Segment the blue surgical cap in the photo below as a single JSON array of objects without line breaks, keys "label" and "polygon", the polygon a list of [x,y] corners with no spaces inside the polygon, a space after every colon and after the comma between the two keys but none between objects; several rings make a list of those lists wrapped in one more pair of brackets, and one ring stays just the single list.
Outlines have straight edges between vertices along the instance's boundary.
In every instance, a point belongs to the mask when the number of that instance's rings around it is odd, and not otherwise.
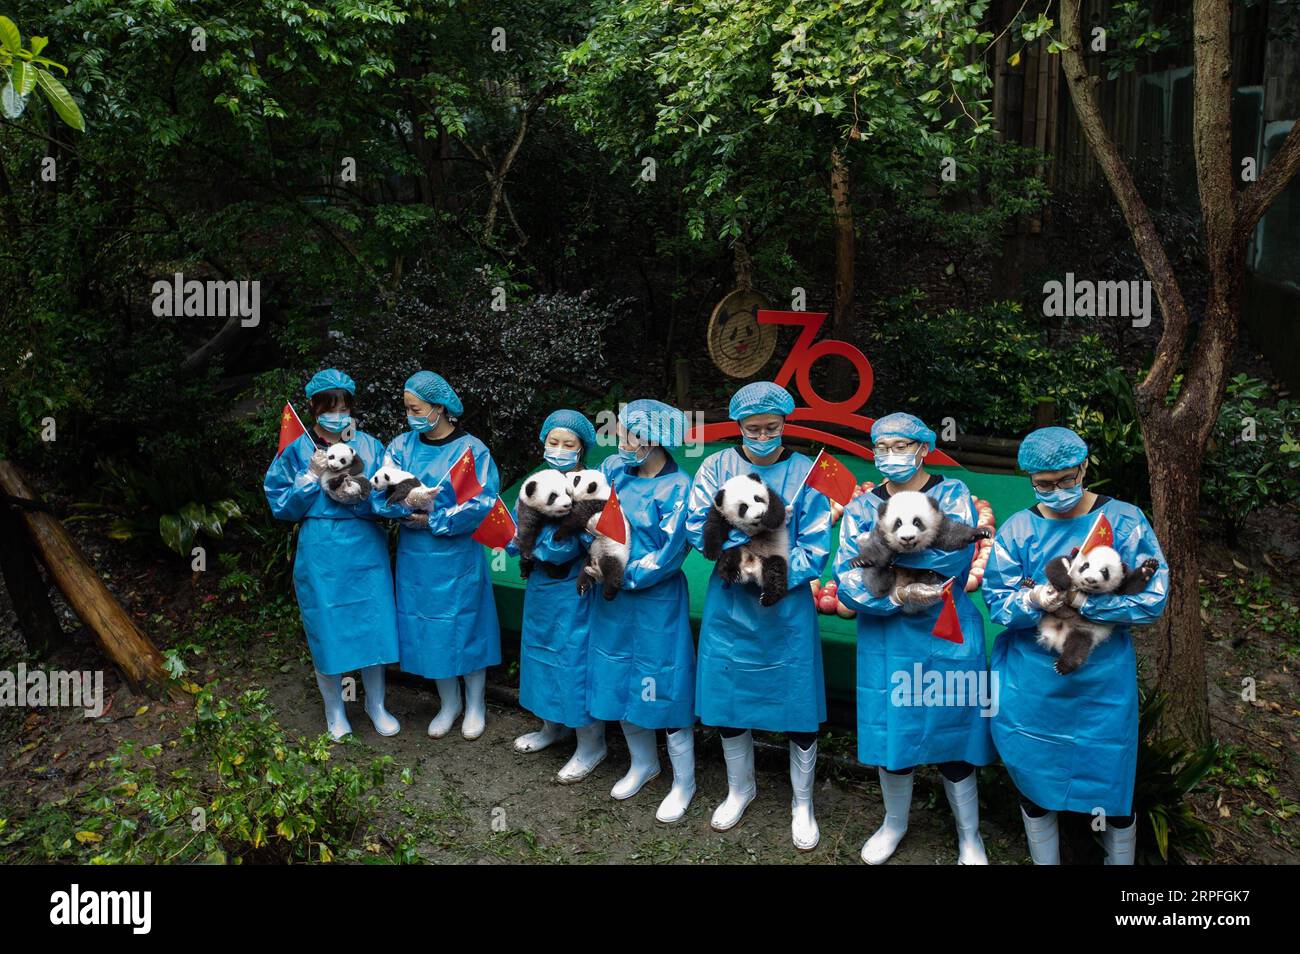
[{"label": "blue surgical cap", "polygon": [[570,431],[576,435],[582,443],[585,450],[590,450],[596,442],[596,433],[593,425],[583,414],[575,410],[567,409],[560,409],[551,413],[545,420],[539,433],[539,441],[544,443],[552,430],[556,428],[562,428]]},{"label": "blue surgical cap", "polygon": [[1080,436],[1068,428],[1053,426],[1038,429],[1027,435],[1021,443],[1018,454],[1018,467],[1026,473],[1065,470],[1081,465],[1088,458],[1088,447]]},{"label": "blue surgical cap", "polygon": [[915,416],[904,412],[894,412],[878,419],[873,423],[870,435],[873,442],[883,438],[902,438],[925,443],[931,451],[935,449],[936,433]]},{"label": "blue surgical cap", "polygon": [[408,378],[403,389],[412,392],[427,403],[443,406],[451,416],[459,416],[463,411],[463,405],[453,389],[443,377],[433,372],[422,370]]},{"label": "blue surgical cap", "polygon": [[619,421],[627,431],[641,439],[665,448],[679,447],[685,439],[686,419],[683,412],[662,402],[650,399],[641,399],[629,403],[620,410]]},{"label": "blue surgical cap", "polygon": [[761,381],[746,385],[737,391],[731,400],[729,407],[729,416],[732,420],[739,421],[750,416],[760,414],[775,414],[787,416],[795,409],[794,399],[786,390],[773,382]]},{"label": "blue surgical cap", "polygon": [[319,371],[311,378],[305,387],[306,396],[310,399],[318,393],[325,390],[340,388],[355,396],[356,387],[354,381],[346,374],[336,369],[331,368]]}]

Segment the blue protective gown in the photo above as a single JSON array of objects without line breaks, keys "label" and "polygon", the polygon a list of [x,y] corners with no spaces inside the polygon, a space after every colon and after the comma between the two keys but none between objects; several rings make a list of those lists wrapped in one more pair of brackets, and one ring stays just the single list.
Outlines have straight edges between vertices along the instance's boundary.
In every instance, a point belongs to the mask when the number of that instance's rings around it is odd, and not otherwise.
[{"label": "blue protective gown", "polygon": [[641,477],[614,455],[603,460],[600,468],[614,489],[631,530],[629,560],[621,592],[611,601],[596,593],[591,602],[588,708],[594,719],[625,720],[644,728],[682,729],[694,724],[694,645],[690,626],[688,587],[681,566],[689,550],[684,517],[691,483],[670,455],[656,477]]},{"label": "blue protective gown", "polygon": [[[592,720],[587,709],[589,621],[594,590],[582,597],[576,590],[576,578],[585,562],[583,545],[578,535],[559,541],[554,540],[555,524],[547,523],[538,533],[533,552],[535,560],[558,564],[571,564],[565,577],[553,578],[541,567],[535,567],[528,577],[525,587],[520,647],[520,704],[539,718],[575,728],[589,724]],[[513,555],[519,554],[513,541],[506,549]]]},{"label": "blue protective gown", "polygon": [[[875,526],[878,505],[886,498],[882,486],[851,501],[845,508],[834,569],[840,601],[857,611],[857,695],[858,760],[893,771],[918,765],[960,760],[982,766],[994,760],[989,723],[993,702],[988,678],[983,618],[963,589],[974,553],[974,544],[954,553],[935,549],[899,557],[896,564],[932,570],[945,578],[954,577],[952,592],[964,640],[960,645],[931,635],[942,603],[910,615],[888,597],[875,597],[865,585],[863,571],[847,566],[859,551],[858,540]],[[962,481],[934,476],[923,490],[946,515],[974,527],[978,517],[968,489]]]},{"label": "blue protective gown", "polygon": [[[473,449],[477,477],[483,491],[458,505],[445,481],[426,528],[400,527],[396,566],[396,603],[401,669],[433,680],[464,675],[501,662],[500,631],[485,549],[471,537],[495,504],[499,489],[499,474],[487,447],[478,439],[458,429],[437,443],[424,442],[414,430],[401,434],[384,451],[393,464],[413,474],[429,487],[437,485],[467,448]],[[403,517],[412,510],[400,505],[386,505],[381,509],[386,516]]]},{"label": "blue protective gown", "polygon": [[[718,487],[733,476],[755,472],[793,507],[788,526],[790,537],[789,594],[772,607],[759,604],[759,588],[753,584],[725,586],[715,567],[709,582],[701,624],[696,685],[696,711],[705,725],[783,732],[815,732],[826,717],[824,672],[819,627],[809,582],[820,577],[828,556],[831,536],[830,502],[823,494],[802,485],[812,463],[807,456],[785,449],[777,462],[762,468],[750,463],[737,445],[712,455],[699,466],[691,491],[687,528],[692,545],[701,550],[705,522]],[[731,548],[747,541],[745,534],[733,529],[723,548]]]},{"label": "blue protective gown", "polygon": [[[264,492],[274,518],[301,522],[294,563],[294,588],[314,665],[323,674],[334,675],[398,660],[398,642],[388,538],[383,526],[377,521],[376,502],[382,499],[377,493],[349,507],[331,499],[318,481],[309,479],[308,464],[317,447],[310,434],[302,434],[271,463],[264,480]],[[358,431],[349,445],[363,458],[366,478],[379,467],[384,449],[372,435]]]},{"label": "blue protective gown", "polygon": [[[1000,691],[999,710],[992,722],[993,741],[1016,787],[1029,799],[1045,809],[1091,812],[1098,807],[1115,817],[1131,814],[1137,752],[1138,702],[1136,659],[1129,626],[1154,622],[1162,614],[1168,591],[1168,567],[1154,532],[1142,511],[1133,505],[1102,497],[1092,512],[1069,520],[1046,519],[1030,509],[1016,513],[999,528],[982,590],[993,621],[1007,626],[995,643],[991,663]],[[1115,547],[1128,568],[1154,556],[1161,566],[1144,591],[1133,596],[1105,595],[1090,596],[1079,611],[1085,618],[1120,624],[1077,671],[1063,677],[1054,671],[1055,654],[1036,643],[1036,627],[1043,611],[1029,606],[1022,579],[1046,584],[1045,564],[1081,545],[1100,511],[1105,513],[1115,532]]]}]

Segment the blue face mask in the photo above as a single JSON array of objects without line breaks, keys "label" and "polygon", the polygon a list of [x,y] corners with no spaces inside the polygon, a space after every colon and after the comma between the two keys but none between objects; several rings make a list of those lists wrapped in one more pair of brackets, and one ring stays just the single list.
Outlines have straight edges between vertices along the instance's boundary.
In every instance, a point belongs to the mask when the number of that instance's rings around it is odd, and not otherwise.
[{"label": "blue face mask", "polygon": [[629,467],[642,465],[649,456],[650,450],[649,446],[645,446],[646,454],[640,457],[640,449],[631,450],[619,449],[618,455],[622,463]]},{"label": "blue face mask", "polygon": [[742,441],[744,447],[757,457],[766,457],[778,451],[782,445],[782,437],[778,436],[765,439],[759,439],[743,436]]},{"label": "blue face mask", "polygon": [[578,450],[568,450],[560,448],[547,448],[543,455],[544,460],[554,468],[561,471],[569,470],[578,463],[579,455]]},{"label": "blue face mask", "polygon": [[1060,513],[1064,513],[1073,509],[1083,497],[1084,491],[1083,485],[1080,483],[1074,487],[1067,489],[1058,488],[1050,492],[1035,490],[1035,495],[1040,502],[1054,511]]},{"label": "blue face mask", "polygon": [[352,418],[350,414],[343,412],[331,412],[318,415],[316,421],[323,429],[331,433],[340,433],[347,429],[352,423]]},{"label": "blue face mask", "polygon": [[919,454],[880,454],[875,457],[875,466],[885,478],[896,483],[904,483],[911,479],[920,468]]},{"label": "blue face mask", "polygon": [[409,428],[418,433],[423,433],[433,429],[437,424],[441,416],[441,412],[431,420],[426,416],[418,416],[408,415],[407,418]]}]

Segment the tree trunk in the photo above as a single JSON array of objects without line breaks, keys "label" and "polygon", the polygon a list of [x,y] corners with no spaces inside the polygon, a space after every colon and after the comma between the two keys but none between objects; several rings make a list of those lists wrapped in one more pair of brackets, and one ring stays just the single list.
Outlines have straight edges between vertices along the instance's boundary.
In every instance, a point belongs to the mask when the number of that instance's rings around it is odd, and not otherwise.
[{"label": "tree trunk", "polygon": [[1147,634],[1156,644],[1154,686],[1168,695],[1170,722],[1164,729],[1197,744],[1209,739],[1204,633],[1199,594],[1200,544],[1197,525],[1203,446],[1191,429],[1173,426],[1168,411],[1155,418],[1145,414],[1141,420],[1147,454],[1153,505],[1153,525],[1169,566],[1170,587],[1164,615]]},{"label": "tree trunk", "polygon": [[47,586],[35,563],[30,539],[22,522],[9,505],[0,503],[0,569],[22,633],[29,650],[39,656],[44,656],[63,645],[66,639],[49,598]]},{"label": "tree trunk", "polygon": [[[36,550],[55,584],[63,594],[69,605],[91,631],[105,654],[117,667],[132,690],[158,698],[172,694],[172,682],[165,670],[162,656],[114,597],[57,519],[43,511],[24,511],[22,515]],[[37,501],[16,467],[8,461],[0,460],[0,490],[12,496]]]},{"label": "tree trunk", "polygon": [[[849,169],[840,150],[836,148],[831,151],[831,182],[830,186],[835,252],[835,265],[833,311],[833,336],[841,340],[851,340],[854,296],[854,269],[855,245]],[[836,399],[846,399],[852,390],[849,378],[849,366],[844,361],[836,361],[831,369],[829,392]]]}]

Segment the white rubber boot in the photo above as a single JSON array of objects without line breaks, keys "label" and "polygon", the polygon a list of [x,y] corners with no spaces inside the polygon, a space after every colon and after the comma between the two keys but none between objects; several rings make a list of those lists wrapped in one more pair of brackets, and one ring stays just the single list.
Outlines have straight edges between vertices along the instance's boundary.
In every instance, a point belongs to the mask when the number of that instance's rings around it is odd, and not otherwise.
[{"label": "white rubber boot", "polygon": [[601,720],[596,720],[576,730],[577,746],[573,755],[557,774],[557,780],[562,784],[573,784],[583,780],[606,758],[607,750],[605,740],[605,723]]},{"label": "white rubber boot", "polygon": [[753,737],[749,729],[740,735],[722,740],[728,783],[728,796],[715,810],[711,819],[711,827],[717,831],[727,831],[736,826],[742,819],[746,809],[756,796]]},{"label": "white rubber boot", "polygon": [[1029,816],[1022,806],[1021,810],[1025,828],[1031,860],[1036,865],[1060,865],[1058,817],[1056,811],[1050,811],[1043,816],[1036,818]]},{"label": "white rubber boot", "polygon": [[673,784],[669,793],[661,803],[656,813],[656,818],[660,823],[670,824],[680,820],[688,808],[696,791],[694,745],[694,732],[693,727],[667,732],[667,746],[673,773]]},{"label": "white rubber boot", "polygon": [[462,709],[459,677],[435,680],[440,700],[440,707],[438,713],[428,726],[428,735],[433,738],[441,738],[448,734]]},{"label": "white rubber boot", "polygon": [[462,723],[462,736],[468,740],[475,740],[482,736],[486,723],[486,705],[485,698],[486,668],[465,675],[465,714]]},{"label": "white rubber boot", "polygon": [[1102,834],[1102,839],[1105,850],[1105,865],[1134,865],[1135,861],[1137,828],[1136,819],[1126,828],[1116,828],[1108,824]]},{"label": "white rubber boot", "polygon": [[614,786],[611,791],[611,797],[617,800],[624,800],[638,793],[646,783],[660,774],[660,768],[655,731],[635,725],[623,719],[621,723],[631,757],[631,764],[629,770]]},{"label": "white rubber boot", "polygon": [[860,856],[865,863],[872,865],[882,864],[893,855],[907,830],[911,804],[915,771],[904,774],[891,773],[881,768],[878,773],[885,811],[884,821],[881,826],[864,844]]},{"label": "white rubber boot", "polygon": [[342,674],[328,675],[315,671],[316,681],[324,703],[327,730],[334,741],[339,741],[352,731],[346,715],[342,692]]},{"label": "white rubber boot", "polygon": [[979,810],[976,772],[972,771],[967,777],[955,783],[943,778],[944,788],[955,819],[958,839],[958,865],[989,865],[988,859],[979,830]]},{"label": "white rubber boot", "polygon": [[541,729],[519,736],[514,741],[515,750],[522,753],[531,753],[541,751],[571,734],[571,729],[558,723],[543,720],[543,724]]},{"label": "white rubber boot", "polygon": [[375,731],[381,736],[389,737],[397,734],[400,730],[400,722],[385,708],[385,666],[375,665],[361,669],[361,675],[365,693],[365,711],[370,718]]},{"label": "white rubber boot", "polygon": [[800,748],[794,741],[790,741],[790,776],[793,793],[792,812],[792,836],[795,847],[800,851],[813,851],[819,842],[820,834],[813,810],[813,791],[817,753],[816,740],[807,751]]}]

